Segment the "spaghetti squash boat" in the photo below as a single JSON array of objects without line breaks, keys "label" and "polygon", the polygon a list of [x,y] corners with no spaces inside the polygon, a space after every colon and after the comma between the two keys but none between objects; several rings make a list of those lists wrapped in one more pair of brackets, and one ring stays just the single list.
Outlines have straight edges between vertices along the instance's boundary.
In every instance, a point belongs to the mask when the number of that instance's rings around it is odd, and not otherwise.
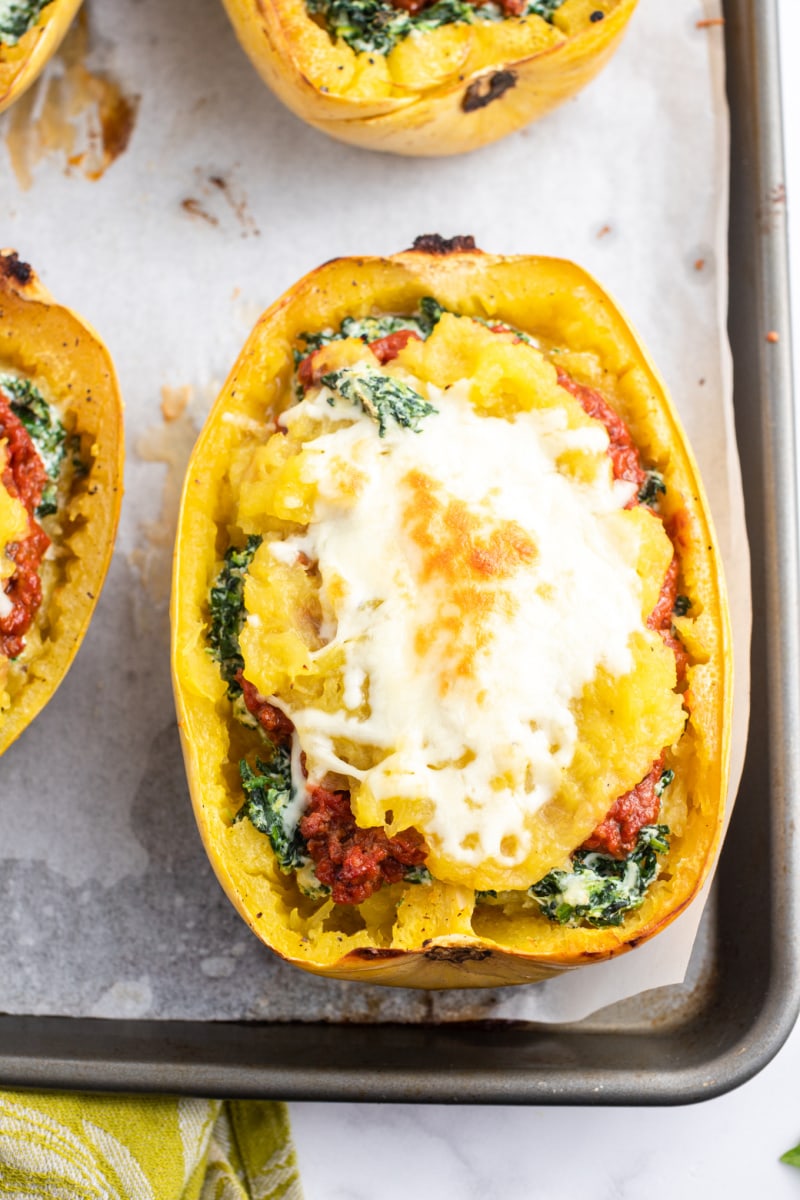
[{"label": "spaghetti squash boat", "polygon": [[578,91],[593,78],[614,52],[638,0],[289,0],[223,0],[241,43],[267,84],[294,113],[332,137],[367,148],[403,154],[440,156],[476,149],[526,125]]},{"label": "spaghetti squash boat", "polygon": [[120,396],[112,362],[97,334],[71,311],[56,304],[29,267],[12,252],[0,252],[0,754],[11,744],[51,697],[67,671],[85,633],[109,564],[120,506],[123,445]]},{"label": "spaghetti squash boat", "polygon": [[81,0],[0,0],[0,113],[20,97],[35,80],[60,44],[81,4]]},{"label": "spaghetti squash boat", "polygon": [[425,238],[395,257],[335,260],[306,277],[261,317],[231,374],[195,448],[186,479],[177,539],[173,599],[173,677],[190,789],[203,842],[225,891],[254,932],[283,958],[319,974],[406,986],[483,986],[530,981],[627,950],[667,925],[696,894],[715,853],[725,801],[731,690],[730,637],[720,562],[697,469],[660,378],[624,317],[588,274],[565,260],[483,255],[466,239]]}]

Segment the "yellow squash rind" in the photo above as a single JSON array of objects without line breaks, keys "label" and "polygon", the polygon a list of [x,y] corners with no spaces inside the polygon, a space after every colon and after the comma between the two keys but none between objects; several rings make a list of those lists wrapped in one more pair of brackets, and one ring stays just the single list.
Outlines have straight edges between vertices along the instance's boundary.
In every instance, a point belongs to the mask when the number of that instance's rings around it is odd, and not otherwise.
[{"label": "yellow squash rind", "polygon": [[[246,922],[267,945],[294,964],[323,975],[392,985],[432,988],[486,986],[528,982],[627,951],[671,922],[696,895],[714,859],[726,801],[732,689],[731,638],[722,569],[698,469],[662,380],[626,318],[592,278],[572,263],[550,258],[497,257],[422,239],[423,248],[387,258],[336,259],[303,278],[261,317],[231,373],[193,453],[185,483],[175,553],[173,592],[173,682],[191,796],[202,839],[222,886]],[[453,885],[393,885],[364,902],[349,927],[341,912],[298,896],[293,883],[277,870],[268,840],[246,821],[232,823],[241,801],[236,764],[245,751],[216,666],[206,651],[207,595],[225,550],[235,536],[227,465],[238,451],[261,444],[264,419],[288,404],[293,342],[302,331],[337,327],[346,315],[413,312],[426,294],[458,313],[496,319],[534,334],[563,349],[558,361],[580,382],[600,388],[628,424],[645,462],[661,471],[667,484],[665,518],[678,514],[683,579],[698,614],[691,635],[702,648],[688,670],[693,704],[685,735],[666,759],[676,770],[676,783],[665,794],[663,818],[673,829],[665,873],[650,888],[643,905],[614,929],[572,928],[551,923],[535,909],[472,908],[471,895]]]},{"label": "yellow squash rind", "polygon": [[[498,23],[444,26],[420,37],[412,50],[413,34],[400,43],[386,58],[378,54],[355,54],[343,41],[335,41],[306,13],[305,0],[223,0],[240,42],[264,80],[293,113],[333,138],[366,148],[408,155],[438,156],[467,152],[496,140],[538,118],[580,90],[599,72],[614,52],[638,0],[567,0],[551,25],[538,17],[510,18]],[[591,21],[591,13],[603,12],[604,20]]]},{"label": "yellow squash rind", "polygon": [[53,0],[42,11],[38,20],[14,46],[0,44],[0,114],[18,99],[36,79],[58,47],[66,34],[83,0]]},{"label": "yellow squash rind", "polygon": [[30,378],[57,405],[70,433],[77,433],[92,457],[87,475],[75,481],[68,501],[62,546],[68,551],[52,591],[36,617],[37,644],[35,654],[22,654],[16,682],[8,709],[0,714],[0,755],[6,750],[50,699],[72,663],[88,625],[109,566],[120,509],[123,465],[122,403],[114,367],[106,347],[92,327],[68,309],[58,305],[29,268],[12,251],[0,251],[0,371],[10,369]]}]

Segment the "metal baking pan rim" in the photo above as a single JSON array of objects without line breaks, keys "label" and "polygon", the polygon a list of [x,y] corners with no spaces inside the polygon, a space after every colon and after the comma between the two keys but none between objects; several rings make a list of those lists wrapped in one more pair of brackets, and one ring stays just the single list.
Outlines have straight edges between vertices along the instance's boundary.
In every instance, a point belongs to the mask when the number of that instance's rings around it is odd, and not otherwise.
[{"label": "metal baking pan rim", "polygon": [[[233,1022],[129,1021],[51,1017],[23,1019],[37,1024],[36,1039],[46,1055],[2,1053],[0,1071],[5,1086],[40,1089],[75,1089],[121,1092],[171,1092],[190,1095],[360,1102],[591,1105],[681,1105],[706,1101],[740,1086],[766,1066],[792,1030],[796,1010],[783,994],[774,994],[755,1023],[721,1052],[702,1058],[703,1030],[699,1035],[700,1059],[693,1067],[668,1068],[658,1059],[659,1043],[669,1046],[670,1036],[633,1034],[615,1040],[616,1053],[645,1042],[654,1065],[627,1070],[539,1064],[532,1069],[519,1062],[533,1041],[551,1047],[560,1058],[559,1041],[564,1028],[503,1024],[502,1037],[507,1056],[519,1065],[481,1066],[475,1060],[497,1054],[491,1023],[440,1025],[327,1026],[342,1062],[316,1064],[318,1025]],[[246,1063],[246,1048],[254,1039],[277,1047],[273,1059]],[[609,1034],[578,1034],[572,1025],[570,1036],[579,1054],[581,1041],[609,1043]],[[0,1017],[0,1039],[11,1021],[15,1038],[20,1034],[19,1019]],[[364,1028],[374,1040],[374,1062],[364,1055]],[[157,1057],[140,1058],[141,1046],[159,1045]],[[423,1061],[433,1038],[439,1062]],[[74,1051],[78,1030],[90,1049]],[[793,1001],[799,1001],[796,976],[792,982]],[[207,1052],[211,1028],[216,1054]],[[102,1052],[92,1055],[91,1045],[101,1045]],[[467,1052],[469,1065],[456,1061]],[[295,1064],[286,1063],[298,1051]]]}]

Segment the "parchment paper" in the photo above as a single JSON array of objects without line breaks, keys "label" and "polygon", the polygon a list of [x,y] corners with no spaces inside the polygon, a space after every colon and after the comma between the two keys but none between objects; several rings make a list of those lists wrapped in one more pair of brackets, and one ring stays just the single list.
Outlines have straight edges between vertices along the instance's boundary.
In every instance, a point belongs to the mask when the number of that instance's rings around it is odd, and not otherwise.
[{"label": "parchment paper", "polygon": [[662,936],[623,959],[524,988],[433,996],[315,979],[280,963],[250,934],[220,891],[201,848],[192,818],[177,737],[169,678],[166,597],[178,482],[194,433],[260,310],[309,269],[336,255],[396,252],[421,232],[472,233],[485,250],[570,256],[595,273],[633,318],[672,390],[696,451],[715,515],[731,592],[738,668],[733,781],[739,777],[747,725],[748,558],[732,422],[730,363],[725,337],[727,148],[721,29],[696,25],[720,13],[713,0],[642,0],[621,50],[595,84],[545,120],[481,152],[452,160],[403,160],[342,147],[301,124],[270,95],[240,51],[218,0],[89,0],[90,69],[120,83],[124,95],[141,98],[129,147],[98,181],[87,179],[87,158],[42,120],[44,98],[81,51],[72,44],[34,96],[25,120],[40,120],[38,143],[22,162],[10,111],[0,122],[0,240],[32,262],[55,295],[97,325],[115,358],[127,404],[127,493],[116,554],[95,619],[75,665],[54,701],[1,761],[0,1010],[18,1013],[205,1019],[455,1020],[479,1015],[566,1021],[635,992],[682,979],[701,909],[699,902]]}]

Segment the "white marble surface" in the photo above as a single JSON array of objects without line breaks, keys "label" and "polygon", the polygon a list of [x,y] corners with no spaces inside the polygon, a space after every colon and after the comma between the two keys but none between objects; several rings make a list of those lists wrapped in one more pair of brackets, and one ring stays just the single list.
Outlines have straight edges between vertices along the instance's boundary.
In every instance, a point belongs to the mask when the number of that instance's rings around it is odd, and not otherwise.
[{"label": "white marble surface", "polygon": [[[796,1200],[800,1195],[800,1170],[779,1163],[780,1154],[800,1141],[800,1030],[798,1026],[776,1058],[754,1079],[728,1095],[692,1107],[651,1109],[462,1107],[378,1105],[292,1104],[292,1119],[307,1200],[462,1200],[537,1200],[556,1196],[575,1197],[590,1189],[595,1200],[671,1200],[704,1200],[711,1196],[769,1196],[771,1200]],[[800,77],[793,54],[800,41],[800,0],[779,0],[782,36],[783,84],[793,293],[800,298],[800,198],[800,135]],[[800,300],[793,321],[795,357],[800,362]]]}]

